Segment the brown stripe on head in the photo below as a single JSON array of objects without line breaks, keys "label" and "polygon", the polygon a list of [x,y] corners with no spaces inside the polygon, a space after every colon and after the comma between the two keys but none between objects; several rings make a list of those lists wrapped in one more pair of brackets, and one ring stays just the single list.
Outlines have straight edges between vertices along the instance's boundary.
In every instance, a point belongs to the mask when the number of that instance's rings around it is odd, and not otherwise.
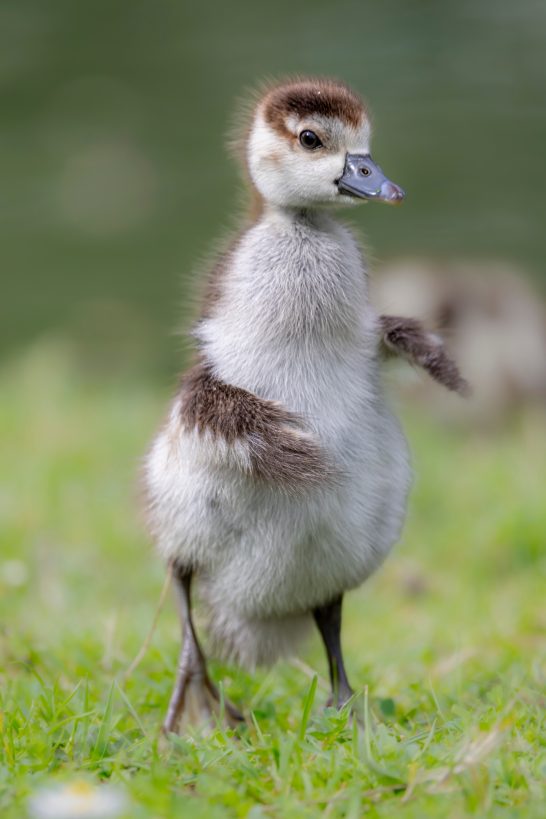
[{"label": "brown stripe on head", "polygon": [[301,79],[280,84],[270,89],[263,100],[262,109],[266,122],[280,133],[287,134],[285,120],[291,115],[302,118],[314,115],[338,119],[345,124],[358,129],[367,113],[365,107],[361,99],[346,85],[337,81],[325,79]]},{"label": "brown stripe on head", "polygon": [[340,119],[344,124],[357,128],[362,124],[363,120],[370,118],[369,111],[360,97],[341,81],[325,78],[296,77],[275,81],[268,81],[255,88],[242,97],[236,107],[228,137],[228,146],[233,155],[245,166],[246,162],[245,152],[248,140],[257,112],[261,110],[266,121],[280,133],[288,135],[284,122],[285,118],[291,114],[301,117],[316,114]]}]

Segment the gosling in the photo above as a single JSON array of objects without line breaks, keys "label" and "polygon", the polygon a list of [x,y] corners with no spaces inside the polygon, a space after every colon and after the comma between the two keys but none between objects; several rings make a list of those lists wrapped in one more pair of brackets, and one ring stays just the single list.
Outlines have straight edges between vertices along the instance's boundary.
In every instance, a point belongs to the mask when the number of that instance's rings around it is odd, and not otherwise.
[{"label": "gosling", "polygon": [[254,217],[213,267],[200,319],[193,332],[198,347],[196,363],[183,377],[167,419],[152,445],[144,465],[149,525],[158,550],[171,567],[180,601],[183,637],[177,678],[163,728],[179,734],[195,723],[214,723],[220,718],[234,727],[244,716],[221,695],[209,675],[192,616],[190,589],[194,579],[207,613],[209,636],[222,657],[251,668],[293,653],[314,620],[326,649],[332,688],[331,704],[341,708],[353,695],[344,666],[340,637],[343,594],[361,585],[383,561],[399,537],[405,514],[411,475],[406,439],[383,396],[380,371],[383,353],[398,354],[423,367],[448,388],[462,393],[466,386],[439,339],[411,319],[377,315],[369,301],[366,260],[350,230],[331,216],[332,211],[370,200],[396,204],[404,199],[404,190],[389,180],[370,156],[371,122],[362,100],[344,84],[326,79],[300,79],[275,85],[260,96],[242,138],[241,151],[256,202]]}]

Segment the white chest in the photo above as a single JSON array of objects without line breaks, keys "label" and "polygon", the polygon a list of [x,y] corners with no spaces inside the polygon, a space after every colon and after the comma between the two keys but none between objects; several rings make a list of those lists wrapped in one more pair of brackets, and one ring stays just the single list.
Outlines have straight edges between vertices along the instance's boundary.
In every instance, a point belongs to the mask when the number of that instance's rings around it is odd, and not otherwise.
[{"label": "white chest", "polygon": [[368,302],[366,274],[358,247],[348,230],[325,217],[318,224],[274,215],[258,224],[245,235],[232,257],[226,275],[223,298],[214,315],[200,326],[198,335],[221,380],[252,391],[262,397],[280,401],[291,410],[305,415],[311,427],[331,438],[337,426],[341,432],[347,418],[363,411],[363,405],[372,400],[377,391],[376,336],[375,315]]},{"label": "white chest", "polygon": [[[176,463],[163,459],[156,469],[162,486],[168,483],[169,497],[164,518],[174,522],[167,528],[165,554],[179,553],[183,542],[187,560],[208,560],[210,575],[210,600],[231,600],[247,607],[246,613],[261,617],[308,608],[362,582],[375,568],[398,537],[405,510],[409,471],[405,439],[383,400],[378,369],[376,317],[368,302],[366,273],[356,244],[347,230],[325,219],[319,225],[275,217],[266,219],[246,233],[229,262],[216,307],[196,331],[205,355],[221,381],[283,404],[286,409],[301,415],[340,470],[340,481],[296,500],[274,489],[227,480],[206,469],[199,473],[193,466],[191,451],[184,449]],[[209,509],[206,499],[212,495],[222,500],[220,512]]]}]

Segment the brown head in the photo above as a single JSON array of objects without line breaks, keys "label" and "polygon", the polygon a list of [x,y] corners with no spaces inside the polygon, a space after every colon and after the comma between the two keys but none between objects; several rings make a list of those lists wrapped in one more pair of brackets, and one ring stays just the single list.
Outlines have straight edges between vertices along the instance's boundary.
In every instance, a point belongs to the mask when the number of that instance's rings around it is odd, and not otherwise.
[{"label": "brown head", "polygon": [[365,105],[353,91],[340,82],[323,79],[301,79],[282,83],[268,89],[260,98],[255,108],[246,141],[245,156],[251,181],[263,199],[275,205],[285,207],[311,207],[353,203],[371,199],[397,204],[405,197],[402,189],[388,180],[370,156],[371,124]]}]

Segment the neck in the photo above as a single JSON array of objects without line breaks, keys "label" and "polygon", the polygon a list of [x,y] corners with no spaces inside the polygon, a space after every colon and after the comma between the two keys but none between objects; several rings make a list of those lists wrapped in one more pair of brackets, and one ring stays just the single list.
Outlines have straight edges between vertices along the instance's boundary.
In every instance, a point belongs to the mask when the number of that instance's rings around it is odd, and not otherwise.
[{"label": "neck", "polygon": [[334,221],[330,211],[325,208],[301,206],[280,205],[269,202],[264,202],[260,215],[260,220],[284,221],[302,225],[317,229],[323,229],[329,225]]},{"label": "neck", "polygon": [[267,339],[271,344],[313,338],[331,345],[336,337],[343,345],[348,337],[360,332],[362,318],[367,308],[367,285],[365,269],[360,252],[350,232],[342,225],[333,220],[327,209],[283,207],[267,203],[260,218],[240,238],[233,252],[220,268],[221,278],[213,320],[223,327],[222,332],[227,339],[235,325],[245,324],[245,340],[256,346],[256,333],[260,334],[260,343]]},{"label": "neck", "polygon": [[199,326],[196,335],[207,358],[224,381],[256,391],[265,388],[263,380],[272,369],[292,379],[295,367],[302,379],[320,370],[328,360],[336,368],[353,355],[375,357],[376,347],[375,319],[368,302],[365,267],[357,245],[349,231],[331,218],[327,210],[282,207],[267,204],[257,222],[242,234],[231,255],[224,261],[217,305]]}]

